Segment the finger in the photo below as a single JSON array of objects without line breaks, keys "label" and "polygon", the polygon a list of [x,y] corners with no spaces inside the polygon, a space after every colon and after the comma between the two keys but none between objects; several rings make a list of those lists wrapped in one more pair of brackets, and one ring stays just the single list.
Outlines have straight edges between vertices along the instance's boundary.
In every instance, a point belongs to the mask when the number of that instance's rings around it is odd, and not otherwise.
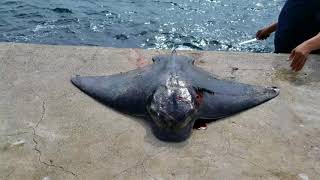
[{"label": "finger", "polygon": [[299,63],[301,59],[301,56],[297,53],[295,53],[294,57],[293,57],[291,65],[290,65],[293,70],[295,70],[295,69]]},{"label": "finger", "polygon": [[265,31],[260,30],[258,33],[257,38],[259,40],[265,40],[269,35],[264,32]]},{"label": "finger", "polygon": [[303,56],[299,56],[295,61],[295,63],[292,68],[292,70],[297,71],[298,71],[299,68],[301,63],[303,63],[304,59],[304,57]]},{"label": "finger", "polygon": [[256,38],[260,40],[260,38],[261,30],[259,30],[256,34]]},{"label": "finger", "polygon": [[294,58],[295,54],[295,50],[294,48],[291,52],[290,57],[289,55],[288,61],[292,60]]},{"label": "finger", "polygon": [[256,36],[257,38],[259,36],[261,31],[259,31],[261,30],[257,31]]},{"label": "finger", "polygon": [[299,65],[296,70],[296,71],[300,71],[304,66],[307,59],[308,58],[304,58]]},{"label": "finger", "polygon": [[292,61],[290,65],[292,68],[293,68],[296,63],[296,62],[298,58],[296,54],[295,53],[292,57],[291,56],[289,60],[291,60]]},{"label": "finger", "polygon": [[298,59],[294,59],[291,65],[291,69],[294,71],[296,71],[296,65],[298,61]]},{"label": "finger", "polygon": [[300,52],[295,52],[293,57],[292,60],[292,66],[296,66],[300,61],[301,58],[302,60],[302,54],[298,53]]}]

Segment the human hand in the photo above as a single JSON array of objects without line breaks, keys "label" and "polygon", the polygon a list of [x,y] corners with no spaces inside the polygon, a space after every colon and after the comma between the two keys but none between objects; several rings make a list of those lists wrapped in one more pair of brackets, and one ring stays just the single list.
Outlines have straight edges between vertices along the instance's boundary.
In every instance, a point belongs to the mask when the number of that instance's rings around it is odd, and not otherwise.
[{"label": "human hand", "polygon": [[291,65],[290,65],[293,71],[300,71],[303,67],[311,51],[307,44],[306,43],[302,43],[294,49],[292,51],[290,55],[288,60],[290,60],[292,61]]},{"label": "human hand", "polygon": [[268,29],[264,28],[260,30],[256,33],[256,38],[259,40],[263,40],[267,39],[270,35],[271,34]]}]

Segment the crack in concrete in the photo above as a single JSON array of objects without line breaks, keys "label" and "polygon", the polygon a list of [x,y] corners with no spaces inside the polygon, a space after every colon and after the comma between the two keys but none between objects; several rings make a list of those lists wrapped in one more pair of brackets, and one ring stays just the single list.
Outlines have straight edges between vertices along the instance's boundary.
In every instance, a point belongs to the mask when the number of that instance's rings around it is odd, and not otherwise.
[{"label": "crack in concrete", "polygon": [[133,166],[130,167],[125,169],[118,173],[114,175],[113,174],[113,178],[116,178],[122,174],[127,172],[130,171],[130,170],[140,166],[141,165],[141,161],[139,164],[139,162]]},{"label": "crack in concrete", "polygon": [[[141,162],[138,162],[134,165],[114,175],[113,178],[115,178],[121,175],[122,174],[127,172],[131,170],[132,169],[136,168],[140,166],[142,167],[143,172],[153,179],[156,180],[156,178],[154,178],[150,173],[149,174],[145,168],[144,163],[144,162],[150,158],[154,157],[155,156],[161,152],[161,151],[152,156],[148,156],[144,158]],[[131,129],[129,128],[126,129],[122,131],[117,135],[115,136],[113,141],[112,143],[113,145],[111,146],[115,146],[116,142],[115,140],[125,133]]]},{"label": "crack in concrete", "polygon": [[246,161],[252,165],[259,168],[263,169],[263,170],[272,174],[272,171],[269,170],[265,168],[264,167],[257,164],[251,161],[250,161],[247,159],[239,155],[236,155],[230,152],[228,154],[233,157],[238,158],[239,158]]},{"label": "crack in concrete", "polygon": [[5,176],[4,180],[7,179],[14,173],[15,169],[13,169]]},{"label": "crack in concrete", "polygon": [[155,180],[158,180],[152,176],[146,169],[144,165],[144,160],[141,165],[142,165],[142,168],[145,173],[150,177]]},{"label": "crack in concrete", "polygon": [[29,133],[31,132],[22,131],[24,132],[19,132],[8,134],[0,135],[3,136],[10,136],[8,137],[12,136],[16,136]]},{"label": "crack in concrete", "polygon": [[138,162],[134,165],[128,168],[127,168],[120,172],[114,175],[113,174],[113,178],[116,178],[122,174],[123,174],[130,171],[131,170],[136,168],[140,166],[142,167],[144,172],[153,179],[156,179],[150,175],[146,170],[144,166],[144,162],[148,159],[152,157],[147,157],[145,158],[140,162]]},{"label": "crack in concrete", "polygon": [[67,173],[69,173],[76,177],[77,177],[79,176],[75,173],[71,171],[66,169],[62,166],[54,165],[56,164],[50,163],[50,164],[46,162],[41,159],[42,153],[40,149],[38,147],[38,143],[35,139],[34,137],[33,140],[33,141],[35,145],[34,148],[35,151],[39,154],[38,159],[39,162],[47,166],[52,167],[58,168]]},{"label": "crack in concrete", "polygon": [[38,128],[39,124],[43,121],[46,111],[46,104],[45,99],[42,104],[42,111],[40,120],[39,120],[34,128],[34,129]]},{"label": "crack in concrete", "polygon": [[45,165],[45,166],[58,168],[64,172],[71,174],[76,177],[78,177],[79,176],[75,173],[71,171],[66,169],[62,166],[56,165],[52,163],[48,163],[42,160],[42,153],[38,146],[39,143],[38,142],[35,137],[39,135],[36,134],[36,130],[41,122],[45,119],[46,109],[46,101],[44,100],[42,104],[42,111],[40,119],[32,129],[33,129],[33,133],[32,133],[34,137],[33,136],[34,148],[33,148],[38,154],[38,160],[40,163]]},{"label": "crack in concrete", "polygon": [[156,153],[153,155],[145,157],[141,162],[138,162],[134,165],[114,175],[113,174],[113,178],[115,178],[131,170],[140,166],[142,167],[142,169],[144,172],[145,173],[150,177],[155,180],[157,180],[157,178],[153,177],[146,169],[144,165],[145,162],[150,159],[167,150],[165,149],[166,150],[161,150]]}]

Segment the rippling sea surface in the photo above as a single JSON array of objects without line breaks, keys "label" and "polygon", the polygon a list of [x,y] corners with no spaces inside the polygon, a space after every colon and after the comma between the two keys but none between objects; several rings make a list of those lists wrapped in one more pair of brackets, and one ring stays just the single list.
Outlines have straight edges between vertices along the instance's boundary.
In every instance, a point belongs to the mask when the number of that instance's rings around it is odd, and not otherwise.
[{"label": "rippling sea surface", "polygon": [[238,43],[253,38],[257,30],[277,20],[281,8],[285,0],[0,0],[0,42],[18,42],[65,45],[84,45],[141,48],[160,49],[170,49],[177,47],[184,49],[209,50],[236,51],[267,52],[273,52],[273,36],[267,40],[241,45]]}]

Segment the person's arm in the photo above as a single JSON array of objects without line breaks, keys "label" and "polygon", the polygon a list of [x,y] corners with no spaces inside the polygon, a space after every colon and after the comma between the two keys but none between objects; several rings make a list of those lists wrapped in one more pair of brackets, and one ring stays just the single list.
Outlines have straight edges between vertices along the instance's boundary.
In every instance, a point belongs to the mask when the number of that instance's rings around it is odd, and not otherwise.
[{"label": "person's arm", "polygon": [[292,70],[296,71],[300,71],[303,67],[311,51],[317,50],[320,49],[320,33],[317,34],[317,35],[310,39],[302,43],[294,49],[292,51],[290,55],[289,60],[292,60],[291,66]]},{"label": "person's arm", "polygon": [[276,23],[278,22],[274,23],[260,30],[256,33],[256,37],[258,40],[262,40],[267,39],[270,35],[272,33],[276,31],[278,23]]}]

